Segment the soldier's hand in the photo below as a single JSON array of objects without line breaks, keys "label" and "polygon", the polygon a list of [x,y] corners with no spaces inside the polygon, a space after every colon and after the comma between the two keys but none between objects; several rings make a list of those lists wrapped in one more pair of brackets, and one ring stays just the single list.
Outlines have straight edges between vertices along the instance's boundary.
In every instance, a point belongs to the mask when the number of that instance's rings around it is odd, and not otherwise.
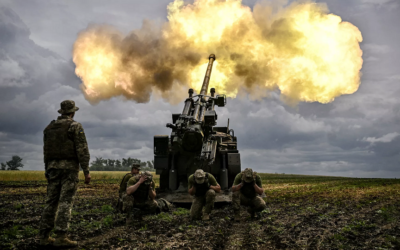
[{"label": "soldier's hand", "polygon": [[242,186],[243,188],[244,183],[243,180],[242,182],[235,186],[233,187],[235,187],[234,190],[236,191],[240,189]]},{"label": "soldier's hand", "polygon": [[147,176],[143,175],[142,175],[139,180],[139,181],[137,182],[142,183],[147,180]]},{"label": "soldier's hand", "polygon": [[85,184],[89,184],[91,180],[91,178],[90,174],[86,174],[88,175],[85,175]]},{"label": "soldier's hand", "polygon": [[47,167],[44,171],[44,178],[45,176],[48,181],[50,177],[49,173],[47,173],[47,169],[46,171]]},{"label": "soldier's hand", "polygon": [[196,191],[195,185],[193,185],[188,191],[190,195],[194,195]]}]

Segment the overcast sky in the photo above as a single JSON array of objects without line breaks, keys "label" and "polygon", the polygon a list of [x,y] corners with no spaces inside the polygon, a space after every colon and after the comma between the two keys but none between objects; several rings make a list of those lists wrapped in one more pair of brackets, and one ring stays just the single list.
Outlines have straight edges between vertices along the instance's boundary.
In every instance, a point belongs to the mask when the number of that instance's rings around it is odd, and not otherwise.
[{"label": "overcast sky", "polygon": [[[94,106],[88,103],[79,88],[81,81],[75,74],[72,59],[72,47],[78,33],[83,30],[91,23],[101,23],[110,24],[125,32],[140,28],[144,19],[166,21],[168,0],[123,1],[89,0],[82,1],[0,0],[0,162],[4,162],[19,154],[24,159],[25,169],[43,170],[42,141],[43,130],[49,122],[57,117],[60,102],[66,99],[73,99],[80,108],[74,119],[81,122],[86,132],[92,160],[98,157],[118,159],[132,157],[150,161],[153,157],[153,135],[171,133],[164,125],[171,122],[171,114],[181,112],[183,104],[174,106],[154,96],[149,103],[139,104],[119,98],[114,98]],[[217,108],[219,125],[224,125],[230,117],[230,127],[234,129],[242,159],[242,168],[250,167],[260,172],[367,177],[400,177],[400,47],[400,0],[330,0],[326,1],[330,11],[357,26],[363,34],[362,48],[364,61],[360,89],[354,94],[340,97],[330,104],[301,103],[295,108],[286,106],[276,94],[264,99],[255,101],[246,96],[229,100],[226,108]],[[256,1],[243,1],[251,8]]]}]

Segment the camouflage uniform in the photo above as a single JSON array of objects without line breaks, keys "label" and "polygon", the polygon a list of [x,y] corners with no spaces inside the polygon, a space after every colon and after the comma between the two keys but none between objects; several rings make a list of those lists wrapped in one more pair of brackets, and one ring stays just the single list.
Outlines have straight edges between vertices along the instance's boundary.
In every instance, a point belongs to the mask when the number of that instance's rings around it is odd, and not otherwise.
[{"label": "camouflage uniform", "polygon": [[126,193],[127,184],[129,180],[133,175],[130,173],[129,173],[125,175],[120,184],[119,195],[118,208],[120,212],[125,212],[127,208],[132,206],[133,204],[133,199],[130,198]]},{"label": "camouflage uniform", "polygon": [[[262,188],[262,184],[261,177],[255,172],[251,170],[247,169],[240,173],[236,176],[233,185],[235,186],[241,183],[244,185],[239,191],[233,192],[232,197],[232,203],[234,211],[236,215],[240,214],[240,205],[248,206],[249,207],[248,211],[254,216],[254,213],[260,212],[266,208],[266,204],[264,200],[255,192],[254,187],[254,181],[258,187]],[[247,178],[250,180],[246,180],[245,175],[248,174]]]},{"label": "camouflage uniform", "polygon": [[195,174],[190,175],[188,179],[188,189],[190,189],[194,186],[196,187],[196,191],[191,208],[190,213],[192,219],[200,219],[202,215],[202,211],[204,206],[204,214],[209,215],[214,207],[214,203],[216,194],[214,190],[209,188],[212,186],[217,186],[218,184],[215,178],[212,174],[203,172],[204,174],[204,182],[200,184],[196,182],[195,177],[198,171],[196,171]]},{"label": "camouflage uniform", "polygon": [[57,120],[51,122],[44,131],[44,152],[45,174],[48,180],[46,204],[42,216],[40,223],[40,236],[45,237],[54,227],[57,235],[66,234],[69,224],[74,197],[76,193],[78,182],[79,167],[81,167],[85,175],[89,174],[89,164],[90,156],[85,134],[81,124],[75,121],[66,114],[75,112],[79,109],[73,101],[68,100],[61,103],[61,108],[58,112],[62,114]]},{"label": "camouflage uniform", "polygon": [[[57,233],[66,233],[69,227],[69,223],[73,204],[73,200],[76,193],[77,187],[79,181],[78,176],[78,172],[65,169],[55,169],[48,172],[49,173],[47,191],[47,196],[46,205],[42,214],[42,218],[40,222],[40,229],[44,231],[51,230],[54,228]],[[57,211],[58,213],[56,218]]]},{"label": "camouflage uniform", "polygon": [[119,205],[118,209],[122,212],[125,212],[133,208],[133,198],[131,195],[127,195],[126,190],[129,179],[133,177],[134,176],[139,176],[140,179],[140,173],[133,175],[130,173],[129,173],[125,175],[120,184],[119,195]]},{"label": "camouflage uniform", "polygon": [[[127,224],[130,224],[133,220],[133,216],[141,217],[143,215],[150,214],[154,214],[160,211],[159,206],[156,200],[150,198],[148,192],[155,189],[155,184],[152,178],[140,184],[138,188],[133,194],[127,195],[133,200],[131,208],[127,212]],[[137,175],[130,178],[127,184],[127,188],[136,184],[140,180],[141,175]],[[147,171],[143,173],[148,176],[152,176],[150,172]]]}]

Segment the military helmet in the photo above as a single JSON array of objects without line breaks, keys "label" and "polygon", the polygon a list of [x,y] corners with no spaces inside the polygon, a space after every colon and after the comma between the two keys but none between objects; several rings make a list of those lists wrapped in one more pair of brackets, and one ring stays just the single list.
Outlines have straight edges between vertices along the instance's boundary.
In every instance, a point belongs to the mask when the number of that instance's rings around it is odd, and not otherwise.
[{"label": "military helmet", "polygon": [[66,114],[73,113],[79,110],[79,109],[80,108],[75,106],[75,102],[72,100],[64,100],[60,105],[61,109],[60,109],[57,111],[61,114]]},{"label": "military helmet", "polygon": [[246,168],[242,173],[242,178],[245,182],[249,183],[253,181],[254,180],[253,171],[251,168]]},{"label": "military helmet", "polygon": [[140,164],[138,163],[133,163],[131,169],[132,171],[132,169],[136,169],[140,170],[141,168]]},{"label": "military helmet", "polygon": [[147,185],[151,184],[153,176],[152,175],[149,171],[145,171],[142,175],[146,176],[147,178],[145,182],[143,182]]},{"label": "military helmet", "polygon": [[200,184],[204,183],[206,174],[202,169],[197,169],[194,174],[194,178],[196,182],[196,183]]}]

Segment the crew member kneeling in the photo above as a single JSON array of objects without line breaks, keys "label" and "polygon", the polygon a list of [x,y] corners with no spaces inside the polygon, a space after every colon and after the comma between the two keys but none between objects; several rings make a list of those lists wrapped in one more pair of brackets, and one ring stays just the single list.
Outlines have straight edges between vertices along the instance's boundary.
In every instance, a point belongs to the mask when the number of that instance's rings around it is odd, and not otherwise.
[{"label": "crew member kneeling", "polygon": [[131,195],[127,195],[126,191],[128,182],[131,178],[138,175],[138,178],[140,178],[140,164],[136,163],[134,163],[131,168],[131,172],[126,174],[123,178],[120,184],[119,195],[118,203],[117,205],[117,209],[121,212],[125,213],[131,209],[132,209],[133,203],[133,198]]},{"label": "crew member kneeling", "polygon": [[262,187],[261,177],[255,172],[250,168],[246,168],[243,172],[239,173],[235,178],[232,188],[232,201],[233,207],[235,214],[235,220],[238,221],[240,220],[240,205],[249,206],[248,211],[251,215],[252,218],[254,218],[256,212],[260,212],[266,208],[266,202],[258,195],[262,195],[264,191]]},{"label": "crew member kneeling", "polygon": [[190,195],[194,195],[194,199],[191,207],[190,214],[192,219],[200,219],[202,214],[202,210],[204,206],[204,213],[202,219],[205,220],[209,220],[209,215],[214,206],[214,204],[216,193],[220,192],[221,188],[212,174],[207,173],[200,169],[197,169],[195,173],[189,176],[188,183],[188,191]]},{"label": "crew member kneeling", "polygon": [[156,195],[155,188],[155,184],[152,178],[152,173],[146,171],[140,175],[137,175],[130,178],[128,182],[126,191],[127,195],[131,195],[133,198],[133,207],[128,211],[127,220],[127,224],[130,224],[133,220],[133,216],[138,217],[136,218],[141,219],[142,215],[148,214],[152,214],[157,213],[158,208],[158,204],[155,200]]}]

